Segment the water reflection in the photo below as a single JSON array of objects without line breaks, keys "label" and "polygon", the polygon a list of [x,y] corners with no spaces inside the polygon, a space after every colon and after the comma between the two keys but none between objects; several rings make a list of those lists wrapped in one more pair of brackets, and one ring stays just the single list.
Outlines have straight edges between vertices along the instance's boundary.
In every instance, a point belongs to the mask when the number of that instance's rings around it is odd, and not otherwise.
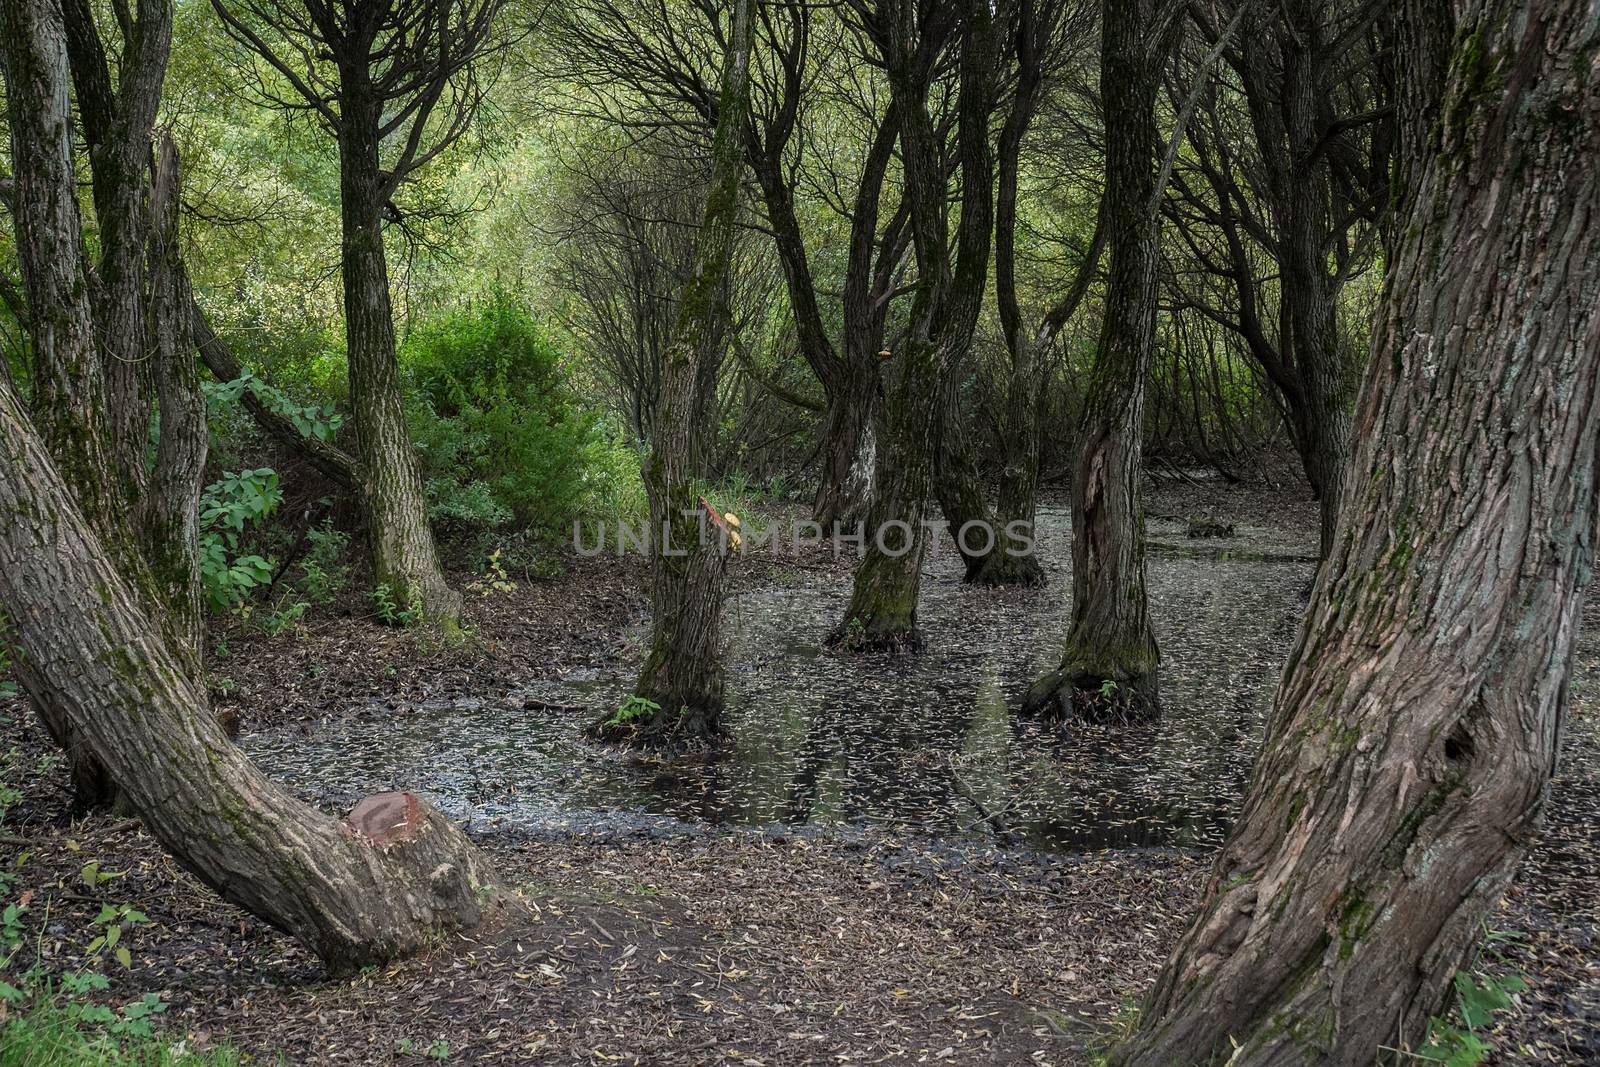
[{"label": "water reflection", "polygon": [[[424,791],[456,818],[525,828],[674,819],[716,824],[880,824],[947,837],[1003,836],[1070,851],[1142,845],[1206,847],[1219,843],[1244,786],[1266,702],[1298,617],[1308,564],[1250,555],[1248,538],[1224,560],[1208,554],[1158,554],[1149,561],[1149,582],[1163,655],[1164,718],[1154,726],[1044,732],[1009,713],[1028,684],[1056,658],[1064,623],[1065,569],[1053,570],[1051,588],[1035,592],[973,590],[960,586],[950,554],[931,564],[921,609],[930,644],[924,656],[905,660],[856,660],[834,656],[819,647],[848,590],[840,581],[795,575],[793,588],[766,588],[734,598],[729,611],[729,751],[717,759],[639,760],[592,749],[577,738],[584,715],[525,709],[523,701],[357,710],[313,728],[255,733],[245,743],[266,768],[306,792],[336,804],[395,785]],[[625,671],[532,685],[529,701],[603,708],[619,704],[633,676]],[[1070,558],[1060,537],[1045,547],[1055,561]],[[1059,531],[1061,516],[1045,517]]]}]

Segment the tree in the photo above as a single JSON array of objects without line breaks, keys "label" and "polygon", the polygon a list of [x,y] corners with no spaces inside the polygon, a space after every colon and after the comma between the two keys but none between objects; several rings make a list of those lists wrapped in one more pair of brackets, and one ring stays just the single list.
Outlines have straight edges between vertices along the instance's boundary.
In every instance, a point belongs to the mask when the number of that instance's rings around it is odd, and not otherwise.
[{"label": "tree", "polygon": [[725,291],[735,241],[753,33],[753,0],[737,0],[732,11],[711,155],[711,172],[692,276],[679,303],[672,341],[663,360],[659,401],[643,475],[650,500],[652,549],[652,642],[633,693],[636,701],[596,725],[599,737],[656,743],[703,738],[718,733],[723,700],[723,681],[719,643],[723,584],[730,538],[721,537],[726,521],[702,498],[707,458],[700,427],[711,414],[705,381],[713,381],[727,333]]},{"label": "tree", "polygon": [[[10,623],[21,678],[54,734],[74,756],[74,771],[90,766],[124,797],[179,860],[225,896],[304,941],[337,972],[375,963],[431,945],[439,930],[478,922],[486,899],[477,851],[441,816],[405,793],[373,798],[338,823],[295,801],[240,755],[207,705],[185,613],[169,609],[172,594],[193,598],[193,583],[168,582],[159,565],[191,547],[206,434],[187,326],[191,301],[174,247],[177,201],[175,152],[165,143],[150,188],[154,239],[148,253],[149,292],[140,299],[149,320],[152,373],[163,422],[147,498],[125,497],[103,411],[104,390],[74,185],[67,58],[61,12],[54,0],[4,0],[0,23],[16,167],[15,212],[35,355],[34,419],[29,419],[9,381],[0,381],[0,605]],[[129,510],[163,537],[166,555],[140,553]]]},{"label": "tree", "polygon": [[1158,184],[1156,102],[1166,50],[1168,14],[1153,0],[1122,2],[1103,3],[1101,83],[1106,132],[1106,178],[1102,211],[1110,264],[1101,339],[1083,404],[1078,433],[1079,454],[1073,484],[1073,613],[1061,666],[1036,683],[1024,698],[1025,713],[1139,716],[1158,711],[1158,648],[1148,614],[1142,503],[1141,464],[1145,387],[1153,349],[1157,292]]},{"label": "tree", "polygon": [[[872,6],[857,2],[854,12],[885,65],[896,120],[917,272],[907,321],[886,372],[893,378],[879,468],[879,484],[868,523],[866,554],[856,573],[850,602],[829,643],[850,650],[912,650],[922,645],[916,617],[921,570],[928,543],[925,519],[929,497],[952,487],[940,485],[942,428],[947,416],[949,378],[970,345],[986,287],[993,225],[993,157],[989,127],[1002,74],[1005,30],[1011,17],[1009,4],[993,11],[985,0],[933,7],[894,0]],[[950,193],[943,139],[930,111],[930,93],[941,61],[952,42],[957,48],[956,152],[961,179],[960,216],[952,234],[948,208]]]},{"label": "tree", "polygon": [[261,95],[276,106],[311,111],[336,140],[339,149],[342,238],[341,262],[351,405],[360,454],[360,488],[376,585],[400,603],[418,602],[429,617],[450,623],[460,615],[461,598],[445,580],[428,520],[420,474],[405,419],[383,234],[386,221],[405,222],[394,198],[402,186],[468,130],[483,93],[475,65],[494,47],[493,32],[501,0],[247,0],[235,5],[213,0],[213,7],[232,36],[263,59],[282,83],[263,77]]},{"label": "tree", "polygon": [[995,237],[995,291],[1001,325],[1011,363],[1002,390],[999,484],[994,522],[996,541],[968,576],[979,585],[1041,585],[1045,577],[1036,556],[1027,550],[1036,515],[1041,438],[1040,411],[1046,367],[1043,357],[1088,294],[1105,245],[1106,226],[1098,223],[1071,283],[1035,326],[1026,325],[1018,292],[1016,239],[1019,222],[1019,183],[1023,146],[1046,91],[1049,74],[1071,54],[1070,40],[1081,33],[1094,7],[1076,0],[1021,0],[1015,30],[1016,84],[998,141]]},{"label": "tree", "polygon": [[[90,272],[76,194],[68,56],[62,9],[47,0],[15,0],[0,10],[12,145],[17,174],[11,198],[33,347],[32,398],[38,430],[104,544],[134,583],[144,609],[192,668],[201,662],[196,513],[206,440],[204,413],[184,318],[170,313],[179,263],[175,242],[177,160],[168,143],[151,189],[151,127],[167,58],[172,8],[153,0],[122,24],[126,39],[119,92],[86,72],[81,92],[96,99],[82,105],[96,134],[91,153],[102,270]],[[115,785],[66,712],[54,681],[23,661],[18,674],[47,730],[68,754],[76,801],[83,808],[110,803]],[[146,458],[155,411],[162,416],[154,465]],[[128,448],[129,419],[137,430],[139,449]],[[99,44],[91,26],[73,31]],[[89,50],[102,76],[104,52]]]},{"label": "tree", "polygon": [[1591,222],[1600,207],[1600,102],[1589,88],[1600,32],[1590,2],[1483,0],[1449,6],[1412,0],[1399,10],[1402,205],[1334,541],[1278,690],[1244,809],[1210,875],[1199,911],[1148,996],[1138,1033],[1113,1057],[1118,1065],[1371,1063],[1381,1047],[1415,1047],[1537,828],[1563,729],[1571,651],[1592,559],[1600,437],[1600,238]]},{"label": "tree", "polygon": [[[1237,46],[1222,42],[1228,69],[1237,81],[1238,93],[1210,86],[1185,167],[1175,173],[1168,210],[1205,277],[1185,291],[1179,303],[1234,331],[1280,397],[1289,434],[1321,511],[1321,554],[1330,548],[1360,371],[1359,359],[1340,322],[1340,298],[1348,284],[1372,265],[1381,221],[1389,204],[1389,161],[1394,137],[1389,62],[1372,29],[1382,5],[1296,1],[1276,7],[1240,0],[1232,17],[1244,21]],[[1217,42],[1225,32],[1196,11],[1204,42]]]},{"label": "tree", "polygon": [[301,803],[257,770],[235,747],[207,705],[204,688],[143,609],[137,594],[91,527],[10,388],[0,385],[0,541],[0,601],[30,672],[47,679],[73,729],[92,749],[143,822],[180,862],[226,898],[301,940],[339,974],[422,950],[436,943],[440,931],[478,923],[490,896],[485,866],[476,849],[446,819],[410,794],[387,794],[361,802],[346,820],[336,821]]},{"label": "tree", "polygon": [[[882,400],[880,358],[901,266],[910,241],[909,214],[892,193],[898,120],[876,100],[872,45],[813,3],[785,0],[760,5],[756,29],[760,44],[752,72],[744,153],[765,213],[765,226],[780,262],[801,357],[822,388],[825,399],[820,448],[822,469],[813,518],[826,529],[856,526],[865,518],[875,492]],[[649,0],[583,0],[556,8],[552,19],[561,76],[585,87],[590,98],[575,106],[580,114],[603,121],[650,128],[671,149],[694,154],[716,124],[718,91],[714,68],[723,47],[718,4],[703,1],[685,6],[683,16]],[[801,220],[807,192],[840,221],[845,247],[838,308],[829,308],[823,298],[831,279],[816,266],[816,243]],[[820,154],[799,135],[810,121],[848,128],[844,166]]]}]

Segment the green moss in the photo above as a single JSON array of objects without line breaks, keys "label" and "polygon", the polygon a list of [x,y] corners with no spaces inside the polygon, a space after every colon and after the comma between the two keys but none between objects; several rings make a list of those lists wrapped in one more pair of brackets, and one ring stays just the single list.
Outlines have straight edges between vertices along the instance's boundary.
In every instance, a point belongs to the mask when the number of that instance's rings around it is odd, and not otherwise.
[{"label": "green moss", "polygon": [[1338,928],[1340,940],[1339,947],[1339,960],[1348,960],[1353,956],[1357,944],[1371,927],[1376,908],[1359,890],[1348,889],[1340,896]]}]

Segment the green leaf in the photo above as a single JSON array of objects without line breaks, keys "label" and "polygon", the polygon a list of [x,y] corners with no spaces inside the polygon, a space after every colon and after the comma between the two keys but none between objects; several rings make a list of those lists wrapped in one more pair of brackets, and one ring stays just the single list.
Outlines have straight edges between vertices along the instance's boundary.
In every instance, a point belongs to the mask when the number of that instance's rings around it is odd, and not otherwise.
[{"label": "green leaf", "polygon": [[119,946],[115,951],[114,955],[118,962],[126,969],[131,968],[131,954],[129,950],[126,946]]}]

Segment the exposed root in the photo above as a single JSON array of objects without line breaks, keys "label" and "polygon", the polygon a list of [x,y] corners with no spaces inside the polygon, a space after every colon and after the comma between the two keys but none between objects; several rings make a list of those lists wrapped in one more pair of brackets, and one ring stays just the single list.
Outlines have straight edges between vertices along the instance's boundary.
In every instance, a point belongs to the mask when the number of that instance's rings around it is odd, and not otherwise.
[{"label": "exposed root", "polygon": [[680,703],[658,706],[643,714],[625,714],[623,710],[606,714],[585,729],[587,739],[597,742],[653,751],[685,752],[713,749],[726,742],[726,734],[721,721],[721,705],[692,707]]},{"label": "exposed root", "polygon": [[1074,721],[1108,725],[1130,725],[1154,721],[1160,713],[1156,672],[1138,676],[1124,674],[1121,678],[1068,666],[1047,675],[1033,686],[1024,697],[1021,710],[1024,715],[1035,715],[1050,721]]},{"label": "exposed root", "polygon": [[926,645],[919,628],[914,625],[872,626],[862,625],[858,619],[851,618],[834,630],[825,640],[826,647],[839,652],[857,655],[907,655],[921,653]]}]

